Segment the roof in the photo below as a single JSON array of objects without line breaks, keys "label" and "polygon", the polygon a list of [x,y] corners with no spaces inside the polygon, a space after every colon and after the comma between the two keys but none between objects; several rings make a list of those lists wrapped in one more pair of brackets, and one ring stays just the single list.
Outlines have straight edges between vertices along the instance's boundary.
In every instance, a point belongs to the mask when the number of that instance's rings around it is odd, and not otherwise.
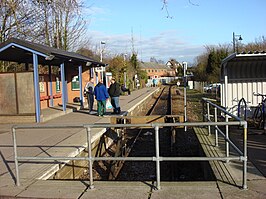
[{"label": "roof", "polygon": [[229,79],[234,80],[253,80],[266,79],[266,54],[263,50],[263,52],[252,52],[244,53],[246,52],[238,53],[234,53],[230,55],[223,60],[222,59],[221,68],[221,80],[223,80],[225,75],[227,75]]},{"label": "roof", "polygon": [[22,40],[16,38],[12,38],[0,44],[0,60],[5,61],[11,61],[21,63],[33,63],[32,54],[34,53],[38,55],[38,63],[44,65],[51,65],[58,66],[63,63],[70,63],[73,65],[88,65],[92,64],[98,66],[105,66],[105,64],[94,60],[88,57],[72,52],[70,52],[55,48],[44,45]]},{"label": "roof", "polygon": [[222,61],[222,65],[223,65],[228,62],[245,61],[251,61],[266,60],[266,53],[265,51],[259,52],[260,51],[257,51],[253,52],[248,52],[234,53],[230,55],[224,59]]},{"label": "roof", "polygon": [[140,68],[143,69],[159,69],[172,70],[172,69],[163,64],[159,64],[154,62],[140,62]]},{"label": "roof", "polygon": [[171,59],[170,61],[167,61],[166,65],[170,65],[169,64],[173,67],[177,68],[178,66],[182,66],[180,63],[175,60]]}]

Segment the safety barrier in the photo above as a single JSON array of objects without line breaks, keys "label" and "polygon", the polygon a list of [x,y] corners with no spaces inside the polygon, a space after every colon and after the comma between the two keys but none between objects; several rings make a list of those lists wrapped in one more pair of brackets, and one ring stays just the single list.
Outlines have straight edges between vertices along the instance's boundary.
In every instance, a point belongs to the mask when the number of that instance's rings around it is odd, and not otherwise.
[{"label": "safety barrier", "polygon": [[[18,163],[23,160],[54,161],[60,161],[83,160],[89,161],[90,188],[93,189],[94,187],[92,166],[94,161],[156,161],[156,185],[157,189],[160,189],[160,162],[163,161],[224,161],[237,160],[243,162],[243,171],[242,188],[247,190],[247,122],[240,119],[234,116],[229,113],[224,109],[207,100],[208,99],[203,99],[203,104],[207,104],[207,113],[205,118],[207,118],[208,122],[204,122],[179,123],[159,123],[137,124],[90,124],[61,126],[57,125],[41,126],[16,126],[12,127],[13,142],[14,148],[14,156],[16,175],[16,185],[20,186],[19,168]],[[88,157],[39,157],[18,156],[17,150],[16,131],[18,129],[50,129],[59,128],[85,128],[87,135]],[[224,137],[226,144],[226,155],[223,157],[163,157],[159,155],[160,148],[159,145],[159,129],[165,127],[179,127],[177,126],[187,127],[191,127],[198,126],[202,127],[205,126],[209,128],[209,134],[211,133],[210,128],[212,125],[215,129],[216,141],[216,146],[218,146],[218,132]],[[154,128],[155,132],[155,156],[151,157],[93,157],[92,153],[91,132],[92,128],[114,128],[118,129],[131,128],[145,128]],[[243,132],[244,136],[243,143],[243,152],[229,139],[228,132],[228,125],[238,125],[243,126]],[[226,115],[226,120],[218,122],[217,108]],[[239,156],[229,156],[229,144],[238,152]],[[215,114],[214,119],[216,121],[211,121],[210,114],[210,105],[214,108]],[[219,126],[226,126],[226,134],[223,133]],[[228,116],[233,118],[237,121],[228,121]]]}]

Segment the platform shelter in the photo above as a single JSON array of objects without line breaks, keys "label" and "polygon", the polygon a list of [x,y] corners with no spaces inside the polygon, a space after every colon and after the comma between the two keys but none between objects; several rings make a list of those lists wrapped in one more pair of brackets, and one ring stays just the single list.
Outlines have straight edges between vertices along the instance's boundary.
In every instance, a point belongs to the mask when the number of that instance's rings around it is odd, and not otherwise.
[{"label": "platform shelter", "polygon": [[[66,112],[66,106],[68,102],[73,102],[73,98],[78,97],[80,100],[80,104],[83,108],[83,88],[87,80],[95,75],[94,70],[95,67],[106,67],[104,63],[98,62],[88,57],[76,53],[70,52],[31,42],[14,38],[0,44],[0,61],[14,62],[18,65],[24,64],[24,68],[23,72],[0,73],[0,86],[1,90],[0,103],[0,121],[17,120],[18,117],[23,118],[31,118],[27,121],[32,121],[41,122],[41,108],[52,107],[59,104],[62,105],[62,110]],[[47,73],[43,75],[40,69],[40,65],[48,67]]]},{"label": "platform shelter", "polygon": [[256,106],[261,102],[261,97],[254,95],[254,93],[266,94],[266,52],[250,52],[248,53],[236,53],[232,54],[223,60],[221,64],[221,84],[222,82],[221,91],[221,105],[234,114],[237,115],[238,103],[243,97],[247,104],[247,114],[251,115],[254,108]]}]

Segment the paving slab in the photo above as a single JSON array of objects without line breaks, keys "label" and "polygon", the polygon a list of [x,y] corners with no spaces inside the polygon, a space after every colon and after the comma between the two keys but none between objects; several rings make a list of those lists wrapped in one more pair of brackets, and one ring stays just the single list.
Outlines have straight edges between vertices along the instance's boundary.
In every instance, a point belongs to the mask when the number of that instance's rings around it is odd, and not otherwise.
[{"label": "paving slab", "polygon": [[217,186],[216,182],[186,182],[166,183],[166,182],[161,184],[161,190],[155,191],[152,194],[152,195],[151,199],[169,198],[174,199],[181,199],[179,198],[186,199],[196,198],[199,199],[204,199],[208,198],[215,199],[220,199],[221,197],[219,190]]},{"label": "paving slab", "polygon": [[95,184],[95,189],[91,190],[89,189],[82,195],[81,199],[109,199],[107,198],[114,199],[128,199],[145,198],[149,198],[151,193],[151,188],[147,182],[147,184],[143,182],[113,182],[109,183],[99,182]]},{"label": "paving slab", "polygon": [[[86,133],[85,129],[38,129],[20,130],[17,133],[18,155],[23,156],[42,156],[46,157],[53,156],[69,156],[73,157],[80,153],[86,146]],[[0,196],[5,195],[9,195],[16,196],[23,188],[27,187],[27,190],[31,189],[32,185],[39,186],[40,182],[37,184],[32,182],[37,179],[48,179],[53,173],[59,169],[58,164],[50,164],[38,163],[33,161],[29,163],[21,162],[19,164],[19,171],[21,184],[20,188],[15,186],[16,179],[15,176],[15,171],[11,127],[17,124],[0,124],[0,187]],[[87,109],[82,110],[74,107],[72,112],[68,110],[66,114],[61,115],[62,110],[58,109],[48,109],[42,113],[44,114],[48,114],[48,119],[44,122],[39,124],[33,123],[25,124],[28,125],[38,126],[45,125],[68,125],[72,124],[76,125],[100,123],[109,123],[110,117],[99,117],[89,113]],[[132,92],[131,96],[121,96],[120,103],[122,110],[125,114],[128,112],[126,105],[132,107],[140,103],[148,96],[155,92],[157,88],[145,88]],[[105,132],[105,128],[94,128],[92,131],[92,143],[96,140]],[[112,110],[108,110],[107,114],[111,114]],[[60,114],[57,114],[59,110]]]},{"label": "paving slab", "polygon": [[244,190],[240,188],[236,188],[233,186],[227,186],[229,185],[222,182],[218,182],[219,188],[223,199],[265,199],[266,197],[266,180],[264,179],[262,180],[254,180],[248,181],[248,189],[246,190]]},{"label": "paving slab", "polygon": [[[220,162],[218,166],[225,169],[231,175],[230,179],[225,179],[226,175],[221,175],[216,181],[196,182],[161,182],[161,190],[154,190],[154,182],[104,182],[94,181],[95,189],[89,190],[89,181],[83,181],[39,180],[42,179],[47,179],[52,173],[58,169],[58,165],[29,163],[20,163],[21,185],[20,187],[15,186],[15,179],[13,149],[12,136],[10,131],[13,124],[0,125],[0,198],[7,198],[11,197],[24,198],[98,198],[131,198],[192,198],[266,198],[265,161],[265,139],[256,135],[249,135],[249,146],[248,179],[248,190],[241,189],[242,179],[242,163],[234,161],[228,163]],[[74,156],[86,147],[86,134],[84,129],[66,129],[64,130],[54,130],[50,131],[46,130],[32,130],[26,131],[22,130],[18,135],[19,155],[35,156],[39,155],[46,156]],[[34,125],[58,125],[96,123],[108,123],[111,110],[108,111],[107,116],[101,117],[89,114],[87,109],[81,110],[77,108],[72,112],[47,120],[41,124],[31,124]],[[135,91],[129,96],[121,96],[120,103],[122,109],[125,113],[133,109],[137,108],[139,102],[156,90],[156,88],[147,88]],[[209,148],[214,145],[212,136],[208,138],[204,137],[205,141],[204,146],[208,147],[211,154],[215,153],[214,149]],[[92,131],[92,141],[98,139],[104,132],[104,128],[99,128]],[[232,138],[236,140],[241,148],[241,133],[237,132],[232,134]],[[221,144],[219,149],[223,150],[223,145]]]},{"label": "paving slab", "polygon": [[80,181],[54,181],[56,180],[50,181],[46,181],[38,180],[29,186],[15,197],[39,198],[64,198],[66,199],[79,198],[82,193],[87,189],[88,185],[86,182]]}]

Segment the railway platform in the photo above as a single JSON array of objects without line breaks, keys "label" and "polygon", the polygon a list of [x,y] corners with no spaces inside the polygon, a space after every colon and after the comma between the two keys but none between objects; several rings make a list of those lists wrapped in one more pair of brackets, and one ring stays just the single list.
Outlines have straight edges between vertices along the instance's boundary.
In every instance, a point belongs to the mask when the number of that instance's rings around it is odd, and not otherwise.
[{"label": "railway platform", "polygon": [[[265,168],[266,164],[266,150],[265,146],[266,140],[266,136],[252,136],[249,145],[249,154],[250,160],[248,164],[248,190],[242,190],[238,185],[241,180],[241,169],[239,165],[223,163],[223,166],[216,170],[219,174],[226,173],[235,180],[235,184],[225,179],[221,178],[214,181],[188,182],[161,182],[161,190],[156,190],[154,181],[145,181],[141,182],[135,181],[131,182],[111,181],[113,182],[94,181],[95,188],[90,190],[89,186],[90,182],[85,180],[46,180],[56,168],[51,168],[50,164],[39,164],[35,162],[19,164],[21,184],[19,187],[15,185],[15,177],[13,149],[12,141],[11,128],[14,124],[1,124],[0,135],[0,198],[93,198],[91,199],[111,198],[194,198],[266,198],[266,172]],[[81,149],[75,147],[78,145],[85,148],[83,140],[86,139],[86,135],[79,129],[65,129],[54,132],[47,132],[44,130],[38,131],[34,130],[18,133],[18,149],[21,155],[47,155],[45,156],[68,154],[72,156],[79,153]],[[49,118],[41,124],[49,125],[58,124],[62,125],[67,124],[104,123],[108,123],[110,112],[105,117],[101,117],[91,114],[85,109],[81,110],[73,104],[69,107],[69,113],[61,116],[60,108],[49,110],[45,113]],[[125,115],[135,110],[142,101],[146,99],[155,92],[157,88],[147,88],[133,91],[130,96],[121,96],[120,103],[122,110]],[[207,146],[211,138],[207,136],[203,131],[199,131],[199,137],[201,137],[201,144]],[[93,130],[92,135],[92,141],[97,139],[104,131],[104,129],[98,128]],[[241,145],[240,134],[237,129],[233,129],[233,137]],[[214,149],[209,149],[212,153]],[[226,174],[221,176],[226,178]]]}]

